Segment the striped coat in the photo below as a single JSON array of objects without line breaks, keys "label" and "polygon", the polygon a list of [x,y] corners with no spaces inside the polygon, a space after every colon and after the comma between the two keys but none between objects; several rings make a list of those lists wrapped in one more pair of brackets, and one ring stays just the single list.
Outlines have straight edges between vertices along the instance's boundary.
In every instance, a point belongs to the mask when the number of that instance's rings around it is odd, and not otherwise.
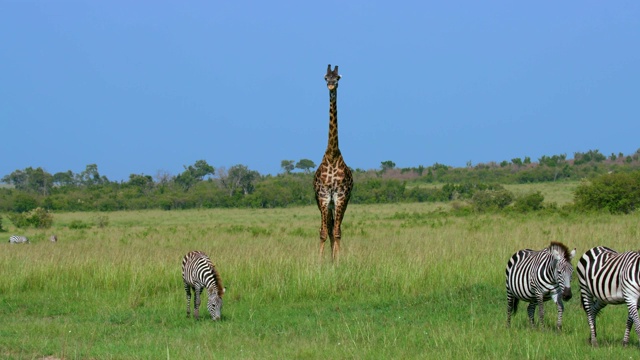
[{"label": "striped coat", "polygon": [[219,274],[215,267],[207,255],[199,251],[192,251],[185,255],[182,261],[182,273],[187,304],[187,318],[190,314],[191,290],[195,296],[194,303],[194,318],[199,319],[200,295],[206,287],[208,294],[208,300],[207,307],[211,315],[213,320],[219,320],[221,316],[222,301],[222,297],[225,291]]},{"label": "striped coat", "polygon": [[534,315],[536,306],[538,306],[539,322],[543,325],[544,315],[543,303],[551,299],[556,303],[558,310],[557,328],[562,329],[562,317],[564,309],[563,300],[568,301],[572,296],[570,283],[573,271],[571,260],[575,254],[575,249],[570,252],[564,244],[552,241],[549,247],[539,251],[527,249],[521,250],[515,253],[508,262],[506,269],[507,313],[507,326],[510,326],[511,316],[516,312],[519,301],[522,300],[529,303],[527,310],[531,325],[534,325]]},{"label": "striped coat", "polygon": [[628,315],[623,342],[624,346],[628,344],[631,328],[635,323],[635,331],[640,339],[640,320],[638,312],[638,302],[640,295],[640,253],[636,251],[630,251],[619,253],[606,247],[598,246],[587,251],[580,260],[577,266],[583,308],[586,313],[590,329],[590,341],[593,346],[597,346],[596,333],[596,316],[607,304],[626,304],[628,308]]},{"label": "striped coat", "polygon": [[29,241],[27,237],[23,236],[14,235],[9,238],[9,243],[14,243],[12,244],[19,243],[29,243]]}]

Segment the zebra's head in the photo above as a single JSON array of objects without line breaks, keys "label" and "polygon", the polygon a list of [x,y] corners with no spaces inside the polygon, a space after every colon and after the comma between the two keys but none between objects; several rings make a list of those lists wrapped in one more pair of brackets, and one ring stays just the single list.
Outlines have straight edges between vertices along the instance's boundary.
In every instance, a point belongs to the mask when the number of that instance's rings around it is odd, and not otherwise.
[{"label": "zebra's head", "polygon": [[552,242],[550,248],[551,253],[556,261],[555,274],[556,280],[559,285],[560,294],[565,302],[566,301],[570,300],[572,296],[571,287],[571,282],[572,274],[574,269],[571,263],[571,259],[575,256],[576,251],[575,247],[570,253],[566,246],[562,243]]},{"label": "zebra's head", "polygon": [[212,287],[208,289],[208,302],[207,306],[208,310],[212,317],[214,321],[221,319],[221,311],[223,303],[222,296],[225,291],[224,287],[222,290],[218,291],[218,289]]}]

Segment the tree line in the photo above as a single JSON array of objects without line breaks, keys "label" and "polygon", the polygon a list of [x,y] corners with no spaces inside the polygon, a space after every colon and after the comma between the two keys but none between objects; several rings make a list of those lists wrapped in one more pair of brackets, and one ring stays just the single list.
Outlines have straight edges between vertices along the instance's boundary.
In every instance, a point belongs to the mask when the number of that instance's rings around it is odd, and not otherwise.
[{"label": "tree line", "polygon": [[[111,181],[99,172],[97,164],[90,164],[80,173],[69,171],[51,174],[41,168],[16,170],[0,179],[9,187],[0,188],[0,211],[21,213],[40,208],[57,211],[107,211],[145,209],[176,209],[242,207],[267,208],[310,205],[315,203],[312,171],[316,166],[310,159],[281,161],[282,174],[274,175],[263,175],[240,164],[225,168],[215,168],[203,159],[184,167],[184,171],[176,176],[160,172],[154,177],[143,174],[131,174],[127,181]],[[476,191],[495,191],[494,187],[500,184],[526,183],[583,179],[609,173],[628,173],[640,168],[640,150],[631,155],[615,154],[606,157],[597,150],[591,150],[585,153],[574,153],[574,159],[568,160],[566,155],[543,156],[533,163],[529,157],[506,161],[454,167],[436,163],[430,166],[398,168],[392,160],[382,161],[379,169],[369,170],[353,169],[355,185],[350,203],[361,204],[407,202],[445,201],[461,198],[471,198]],[[438,186],[425,186],[425,184],[438,184]]]}]

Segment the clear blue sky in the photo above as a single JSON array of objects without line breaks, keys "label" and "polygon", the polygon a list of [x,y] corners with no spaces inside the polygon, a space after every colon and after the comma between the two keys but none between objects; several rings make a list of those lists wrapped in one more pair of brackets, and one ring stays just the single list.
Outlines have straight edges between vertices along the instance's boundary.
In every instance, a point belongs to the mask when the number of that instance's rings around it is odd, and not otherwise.
[{"label": "clear blue sky", "polygon": [[155,176],[159,170],[176,175],[201,158],[217,168],[242,164],[263,174],[279,174],[281,160],[311,159],[318,165],[326,148],[328,128],[328,92],[323,78],[328,64],[337,65],[342,76],[338,93],[340,147],[349,167],[365,169],[379,168],[381,161],[392,160],[400,167],[440,164],[459,166],[529,156],[535,162],[541,155],[572,154],[598,148],[603,154],[634,153],[640,146],[640,1],[422,1],[88,1],[0,1],[0,177],[27,167],[41,167],[52,174],[63,171],[83,172],[87,164],[97,164],[99,172],[112,180],[127,180],[131,173]]}]

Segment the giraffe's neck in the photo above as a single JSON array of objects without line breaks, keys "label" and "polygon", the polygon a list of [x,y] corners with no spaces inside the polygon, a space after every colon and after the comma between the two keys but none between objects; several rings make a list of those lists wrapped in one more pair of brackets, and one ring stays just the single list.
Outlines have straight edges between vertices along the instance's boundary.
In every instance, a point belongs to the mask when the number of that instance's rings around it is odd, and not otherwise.
[{"label": "giraffe's neck", "polygon": [[329,129],[328,144],[325,156],[332,160],[336,158],[340,155],[340,152],[338,144],[338,134],[337,111],[337,89],[335,88],[332,90],[330,90],[330,107],[329,116],[330,114]]}]

